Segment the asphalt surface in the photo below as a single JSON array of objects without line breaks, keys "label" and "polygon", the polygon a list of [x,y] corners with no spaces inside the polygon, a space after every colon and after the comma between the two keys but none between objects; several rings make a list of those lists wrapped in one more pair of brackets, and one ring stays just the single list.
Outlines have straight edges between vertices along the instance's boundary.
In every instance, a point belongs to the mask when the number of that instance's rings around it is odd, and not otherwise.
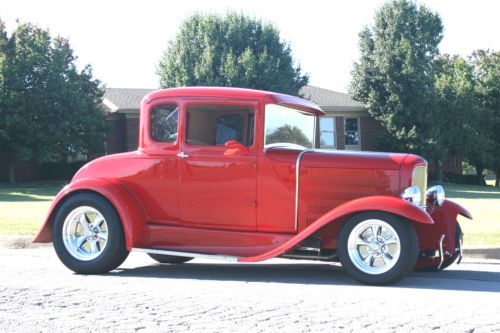
[{"label": "asphalt surface", "polygon": [[77,275],[66,269],[59,261],[51,248],[32,249],[0,249],[0,332],[85,332],[89,331],[152,332],[251,332],[362,331],[405,332],[409,331],[480,332],[500,331],[500,265],[498,261],[474,262],[470,260],[440,273],[425,273],[415,272],[398,284],[382,287],[366,286],[353,281],[338,265],[277,259],[257,264],[231,264],[199,259],[183,265],[159,265],[143,253],[133,253],[120,268],[108,274],[93,276]]}]

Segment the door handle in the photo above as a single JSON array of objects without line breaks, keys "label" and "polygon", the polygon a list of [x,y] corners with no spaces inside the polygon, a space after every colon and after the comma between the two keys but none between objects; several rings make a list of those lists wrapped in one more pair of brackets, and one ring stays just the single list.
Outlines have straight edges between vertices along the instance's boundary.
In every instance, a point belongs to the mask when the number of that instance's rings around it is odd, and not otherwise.
[{"label": "door handle", "polygon": [[181,158],[185,158],[189,157],[189,155],[183,152],[181,152],[176,155]]}]

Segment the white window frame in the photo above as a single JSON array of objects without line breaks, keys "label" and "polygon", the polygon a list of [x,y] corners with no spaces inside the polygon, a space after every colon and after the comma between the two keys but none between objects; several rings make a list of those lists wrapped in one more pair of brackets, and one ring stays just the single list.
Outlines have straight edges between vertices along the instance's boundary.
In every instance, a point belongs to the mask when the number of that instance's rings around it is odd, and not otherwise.
[{"label": "white window frame", "polygon": [[[335,116],[327,115],[328,116],[323,116],[318,119],[320,119],[319,123],[320,131],[320,138],[319,136],[320,142],[320,148],[329,149],[337,149],[337,140],[336,133],[337,135],[336,126],[336,118]],[[321,143],[321,134],[324,133],[332,133],[333,135],[333,146],[322,146]],[[331,119],[333,123],[333,131],[329,131],[321,129],[321,123],[322,119]]]},{"label": "white window frame", "polygon": [[[344,117],[344,136],[345,150],[354,150],[358,151],[361,150],[361,142],[362,142],[360,122],[360,117],[354,117],[348,116],[350,117]],[[348,119],[356,119],[357,123],[358,140],[358,144],[356,145],[349,145],[345,142],[346,130],[346,120]]]}]

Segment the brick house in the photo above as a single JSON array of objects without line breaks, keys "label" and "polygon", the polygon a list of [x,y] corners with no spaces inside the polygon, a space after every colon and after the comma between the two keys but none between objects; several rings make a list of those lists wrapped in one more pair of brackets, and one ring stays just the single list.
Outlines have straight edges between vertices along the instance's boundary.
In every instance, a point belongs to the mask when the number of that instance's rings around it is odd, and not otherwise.
[{"label": "brick house", "polygon": [[[384,151],[384,148],[377,145],[377,137],[384,129],[377,121],[370,116],[364,104],[353,100],[346,94],[308,85],[302,88],[301,93],[304,98],[311,100],[320,106],[327,114],[320,119],[321,148],[344,150],[377,151]],[[135,150],[138,144],[140,100],[153,89],[107,88],[104,96],[103,103],[107,115],[106,118],[110,128],[106,136],[106,154]],[[461,174],[462,170],[460,157],[452,156],[445,164],[445,171]]]},{"label": "brick house", "polygon": [[[306,86],[301,91],[302,96],[318,104],[328,114],[320,120],[321,142],[321,148],[373,151],[377,151],[376,138],[378,133],[383,130],[380,124],[371,117],[362,103],[353,100],[346,94],[312,86]],[[104,96],[103,103],[107,115],[106,119],[111,128],[106,137],[106,154],[135,150],[138,142],[138,121],[140,102],[144,95],[154,90],[150,89],[107,88]]]}]

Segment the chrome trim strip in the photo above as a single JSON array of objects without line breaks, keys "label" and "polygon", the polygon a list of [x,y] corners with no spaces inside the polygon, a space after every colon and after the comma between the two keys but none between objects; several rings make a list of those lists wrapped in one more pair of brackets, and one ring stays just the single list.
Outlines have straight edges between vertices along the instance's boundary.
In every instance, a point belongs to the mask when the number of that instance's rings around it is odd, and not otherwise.
[{"label": "chrome trim strip", "polygon": [[458,259],[457,264],[460,264],[463,258],[463,237],[461,237],[459,241],[459,255]]},{"label": "chrome trim strip", "polygon": [[444,260],[443,242],[445,238],[445,234],[442,234],[439,243],[439,249],[440,263],[437,269],[440,270],[443,264]]},{"label": "chrome trim strip", "polygon": [[237,262],[239,257],[227,255],[209,254],[199,253],[187,252],[167,250],[147,248],[132,248],[132,251],[139,252],[167,255],[188,257],[201,258],[219,260],[230,262]]},{"label": "chrome trim strip", "polygon": [[295,201],[295,231],[298,231],[298,213],[299,199],[300,179],[300,162],[304,154],[308,152],[313,152],[316,150],[309,148],[303,150],[297,155],[296,164],[296,180]]}]

